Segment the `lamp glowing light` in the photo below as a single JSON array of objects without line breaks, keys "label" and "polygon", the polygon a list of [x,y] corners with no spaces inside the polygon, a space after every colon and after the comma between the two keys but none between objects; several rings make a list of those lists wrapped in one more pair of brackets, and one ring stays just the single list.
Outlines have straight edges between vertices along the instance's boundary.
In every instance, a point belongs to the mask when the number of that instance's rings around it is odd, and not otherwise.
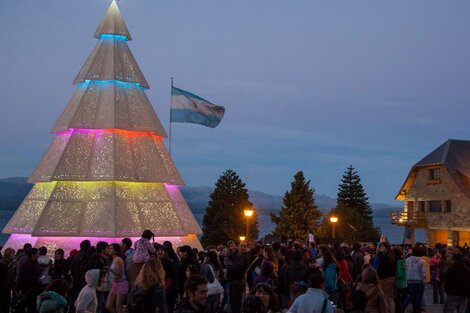
[{"label": "lamp glowing light", "polygon": [[245,241],[246,237],[245,236],[241,236],[239,237],[240,241]]},{"label": "lamp glowing light", "polygon": [[332,216],[330,217],[330,221],[332,224],[332,238],[335,239],[335,226],[338,221],[338,217]]},{"label": "lamp glowing light", "polygon": [[254,213],[254,210],[252,209],[245,209],[244,211],[244,215],[247,217],[252,217]]},{"label": "lamp glowing light", "polygon": [[254,214],[254,210],[251,208],[249,209],[244,209],[244,215],[246,218],[246,237],[248,241],[250,237],[250,219],[253,215]]}]

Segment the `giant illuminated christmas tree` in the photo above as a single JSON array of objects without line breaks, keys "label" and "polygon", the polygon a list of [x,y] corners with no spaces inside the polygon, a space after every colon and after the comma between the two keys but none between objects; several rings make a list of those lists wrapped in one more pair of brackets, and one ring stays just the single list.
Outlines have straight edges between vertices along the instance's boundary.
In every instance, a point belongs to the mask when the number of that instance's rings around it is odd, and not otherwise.
[{"label": "giant illuminated christmas tree", "polygon": [[158,241],[169,240],[178,245],[185,244],[200,247],[196,234],[200,234],[201,230],[177,187],[184,183],[163,143],[166,134],[145,93],[149,87],[127,44],[131,37],[117,5],[114,0],[95,33],[98,43],[79,72],[73,83],[77,85],[77,90],[52,129],[56,136],[29,179],[35,185],[2,232],[11,234],[5,246],[18,248],[28,241],[37,246],[45,245],[51,248],[59,247],[69,250],[78,247],[81,240],[88,238],[94,243],[100,240],[117,241],[123,237],[139,237],[144,229],[153,230]]}]

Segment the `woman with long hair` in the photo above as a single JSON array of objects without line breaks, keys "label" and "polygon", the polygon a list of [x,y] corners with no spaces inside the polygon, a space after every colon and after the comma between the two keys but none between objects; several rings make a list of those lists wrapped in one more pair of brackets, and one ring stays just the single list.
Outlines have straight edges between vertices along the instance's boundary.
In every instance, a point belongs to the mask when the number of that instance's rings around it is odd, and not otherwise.
[{"label": "woman with long hair", "polygon": [[364,268],[362,275],[362,282],[359,283],[357,287],[358,290],[362,290],[366,294],[367,298],[367,305],[365,311],[369,313],[387,313],[387,305],[383,291],[379,285],[377,272],[371,267]]},{"label": "woman with long hair", "polygon": [[162,245],[156,245],[156,254],[159,261],[161,262],[165,272],[165,298],[167,306],[168,313],[173,313],[177,298],[178,294],[177,285],[176,271],[170,258],[168,251],[170,249]]},{"label": "woman with long hair", "polygon": [[403,306],[404,301],[407,295],[407,284],[406,269],[406,265],[403,250],[401,246],[397,246],[393,248],[394,255],[397,261],[396,275],[396,300],[395,302],[396,312],[401,313],[404,311]]},{"label": "woman with long hair", "polygon": [[379,283],[384,293],[385,299],[390,313],[395,313],[395,304],[394,300],[396,284],[396,272],[397,262],[390,245],[388,242],[382,242],[379,246],[377,256],[376,255],[377,261],[377,272],[379,279]]},{"label": "woman with long hair", "polygon": [[198,262],[194,259],[194,253],[191,247],[187,245],[185,245],[179,248],[179,254],[181,261],[177,273],[178,287],[178,291],[181,299],[183,297],[184,291],[184,283],[186,282],[187,278],[187,269],[191,264],[195,267],[199,267],[199,266]]},{"label": "woman with long hair", "polygon": [[128,292],[128,282],[125,276],[124,266],[124,262],[121,256],[121,248],[119,244],[113,243],[109,245],[108,253],[112,258],[112,262],[111,266],[105,266],[104,269],[111,275],[112,281],[111,289],[108,296],[106,303],[106,308],[109,312],[114,313],[122,313],[124,301]]},{"label": "woman with long hair", "polygon": [[[204,262],[201,267],[201,272],[204,277],[210,282],[208,283],[213,283],[216,279],[220,279],[220,275],[223,275],[223,269],[221,265],[216,252],[211,250],[206,253]],[[220,300],[220,294],[212,294],[214,295],[209,295],[206,301],[204,312],[208,313],[213,313],[217,312]]]},{"label": "woman with long hair", "polygon": [[325,290],[329,296],[331,301],[338,305],[339,295],[338,281],[339,277],[338,272],[339,272],[339,268],[335,258],[328,247],[322,246],[320,249],[321,256],[323,257],[323,267],[322,269],[324,274],[325,286]]},{"label": "woman with long hair", "polygon": [[268,245],[263,248],[263,261],[269,261],[273,263],[274,267],[274,275],[277,277],[279,269],[279,261],[277,256],[272,246],[271,246]]},{"label": "woman with long hair", "polygon": [[157,259],[153,259],[153,258],[145,263],[136,279],[135,284],[136,291],[131,292],[134,294],[140,292],[144,293],[142,302],[138,304],[138,311],[144,313],[155,313],[157,308],[159,313],[167,313],[167,308],[164,289],[165,285],[165,272],[162,263]]},{"label": "woman with long hair", "polygon": [[265,283],[259,283],[252,289],[251,294],[260,298],[265,308],[267,313],[279,313],[282,311],[276,294],[271,286]]},{"label": "woman with long hair", "polygon": [[55,251],[54,256],[54,262],[51,267],[49,272],[52,278],[52,279],[56,279],[67,278],[69,273],[69,269],[67,261],[64,257],[64,250],[59,248]]}]

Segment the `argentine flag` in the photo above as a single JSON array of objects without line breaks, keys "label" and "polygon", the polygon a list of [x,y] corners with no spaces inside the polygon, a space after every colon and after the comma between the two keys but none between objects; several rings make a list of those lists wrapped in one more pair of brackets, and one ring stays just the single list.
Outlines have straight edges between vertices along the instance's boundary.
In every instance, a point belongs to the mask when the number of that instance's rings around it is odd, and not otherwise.
[{"label": "argentine flag", "polygon": [[171,95],[171,99],[170,122],[194,123],[214,128],[219,124],[225,113],[225,108],[214,104],[194,94],[172,86]]}]

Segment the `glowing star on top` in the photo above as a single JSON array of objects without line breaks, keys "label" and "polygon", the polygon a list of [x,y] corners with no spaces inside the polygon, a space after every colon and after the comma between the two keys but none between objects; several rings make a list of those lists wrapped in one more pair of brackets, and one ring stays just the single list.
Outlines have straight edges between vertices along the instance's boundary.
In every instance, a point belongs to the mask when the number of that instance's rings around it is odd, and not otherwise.
[{"label": "glowing star on top", "polygon": [[185,185],[163,143],[166,133],[145,94],[145,89],[150,88],[126,43],[131,38],[115,1],[113,1],[95,35],[99,40],[98,44],[90,55],[74,81],[78,89],[51,130],[56,136],[29,179],[35,185],[2,231],[11,235],[5,247],[21,248],[24,243],[29,242],[36,246],[47,245],[51,251],[60,247],[67,251],[78,247],[80,240],[87,238],[94,244],[100,240],[119,242],[122,237],[137,238],[145,228],[154,232],[156,241],[170,240],[176,245],[188,244],[194,247],[201,247],[196,235],[202,232],[177,186]]},{"label": "glowing star on top", "polygon": [[96,31],[93,37],[100,38],[100,35],[111,35],[124,36],[126,40],[132,40],[131,36],[121,14],[118,6],[115,0],[113,0],[110,6],[107,11],[105,16]]}]

